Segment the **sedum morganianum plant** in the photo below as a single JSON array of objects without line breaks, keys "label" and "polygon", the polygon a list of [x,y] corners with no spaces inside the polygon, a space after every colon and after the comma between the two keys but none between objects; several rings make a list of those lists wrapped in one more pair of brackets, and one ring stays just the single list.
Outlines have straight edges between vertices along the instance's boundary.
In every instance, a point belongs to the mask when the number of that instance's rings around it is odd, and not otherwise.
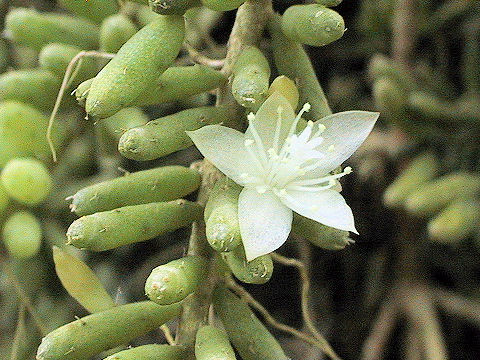
[{"label": "sedum morganianum plant", "polygon": [[209,125],[188,134],[202,154],[227,176],[240,185],[244,187],[239,196],[238,215],[242,240],[248,262],[276,250],[286,241],[291,229],[294,212],[328,226],[339,229],[356,233],[352,211],[338,190],[337,180],[353,170],[347,166],[341,173],[331,173],[351,156],[364,141],[371,131],[379,115],[378,113],[362,111],[345,111],[327,116],[315,122],[309,121],[305,124],[302,114],[310,110],[310,104],[305,104],[296,116],[288,100],[277,91],[265,101],[256,114],[250,113],[248,117],[249,125],[245,133],[220,125]]},{"label": "sedum morganianum plant", "polygon": [[[0,214],[11,199],[32,207],[45,200],[39,211],[43,222],[59,216],[61,225],[50,235],[56,272],[67,292],[91,313],[50,331],[39,322],[37,326],[44,337],[35,356],[37,360],[130,359],[188,360],[228,359],[259,360],[288,360],[281,346],[250,308],[255,306],[236,281],[253,284],[265,284],[273,274],[273,261],[282,262],[282,255],[270,254],[285,242],[291,230],[294,212],[301,215],[292,230],[316,245],[337,250],[348,244],[348,231],[356,232],[352,212],[340,194],[339,179],[352,169],[337,170],[368,136],[377,118],[377,113],[354,111],[332,115],[313,67],[302,45],[323,46],[340,38],[346,29],[341,15],[328,7],[339,5],[340,0],[317,0],[317,4],[291,6],[282,16],[273,12],[270,0],[173,0],[169,2],[138,0],[140,6],[114,0],[61,0],[57,3],[76,16],[58,12],[46,13],[24,8],[9,9],[4,28],[15,46],[30,47],[36,55],[30,65],[40,68],[12,70],[0,75],[0,165],[5,193],[3,204],[0,188]],[[149,300],[118,305],[92,269],[70,253],[72,246],[90,252],[107,251],[161,237],[193,224],[186,256],[157,265],[145,281],[145,294]],[[47,249],[41,246],[42,230],[34,216],[21,212],[5,222],[3,238],[10,255],[30,259]],[[138,170],[137,165],[120,157],[138,161],[155,160],[191,147],[193,141],[208,160],[189,167],[173,165],[136,171],[112,179],[118,164]],[[220,19],[213,11],[228,11],[239,8],[223,60],[201,47],[210,43],[203,38]],[[148,344],[122,350],[124,346],[162,326],[169,344]],[[290,331],[335,359],[339,359],[317,331],[310,329],[311,334]],[[121,267],[133,258],[139,269],[145,267],[137,249],[127,253],[112,251],[109,258]],[[62,131],[75,136],[49,136],[56,114],[73,119]],[[77,86],[74,92],[91,123],[79,119],[84,115],[63,96]],[[261,43],[265,29],[271,34],[271,58],[255,46]],[[68,195],[71,210],[79,217],[64,231],[70,219],[62,215],[68,208],[62,195]],[[246,133],[215,124],[229,124],[240,129],[245,111],[250,111]],[[48,163],[48,148],[60,150],[60,165]],[[174,340],[164,324],[179,317]],[[217,19],[203,32],[190,24],[204,25],[206,15]],[[53,181],[45,168],[23,157],[39,157],[52,172]],[[144,296],[128,289],[127,299],[147,300]],[[219,94],[215,107],[206,92],[217,89]],[[156,253],[165,261],[171,252],[163,252],[153,244]],[[25,327],[21,306],[17,334]],[[182,199],[198,190],[197,202]],[[305,104],[298,115],[294,114],[299,99]],[[115,273],[108,285],[117,280],[120,285],[120,273]],[[170,239],[179,240],[185,234],[172,234]],[[169,108],[173,102],[178,112],[171,114]],[[272,72],[281,75],[270,84]],[[38,186],[28,186],[31,177]],[[302,305],[308,302],[302,290]],[[107,349],[116,353],[105,358]],[[65,183],[60,193],[55,186]],[[99,149],[89,152],[95,143]],[[41,112],[51,112],[50,119]]]}]

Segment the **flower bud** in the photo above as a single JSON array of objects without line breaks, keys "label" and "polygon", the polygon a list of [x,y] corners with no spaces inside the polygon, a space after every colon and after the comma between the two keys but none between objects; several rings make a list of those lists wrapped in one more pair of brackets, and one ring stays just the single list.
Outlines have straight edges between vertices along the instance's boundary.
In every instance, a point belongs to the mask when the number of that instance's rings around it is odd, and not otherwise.
[{"label": "flower bud", "polygon": [[293,110],[297,109],[299,100],[299,92],[297,87],[294,81],[283,75],[281,75],[274,79],[274,80],[270,86],[268,92],[268,96],[272,95],[274,92],[278,91],[282,96],[286,98],[291,105]]}]

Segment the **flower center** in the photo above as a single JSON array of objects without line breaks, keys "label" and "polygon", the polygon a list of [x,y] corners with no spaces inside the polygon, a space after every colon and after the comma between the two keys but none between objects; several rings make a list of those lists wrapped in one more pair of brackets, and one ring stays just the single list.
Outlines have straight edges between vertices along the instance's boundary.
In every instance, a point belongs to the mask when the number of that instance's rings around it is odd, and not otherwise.
[{"label": "flower center", "polygon": [[310,110],[310,104],[306,103],[302,108],[292,123],[284,144],[279,144],[281,131],[282,107],[277,108],[277,118],[275,132],[272,147],[265,150],[265,146],[254,125],[255,116],[252,112],[248,115],[249,127],[252,137],[245,140],[245,146],[257,171],[255,176],[245,173],[241,175],[246,185],[253,187],[260,193],[264,193],[269,190],[273,191],[279,197],[287,196],[287,190],[312,191],[312,192],[325,190],[334,187],[337,179],[352,172],[351,167],[347,167],[339,174],[328,174],[319,178],[302,179],[305,175],[321,166],[323,157],[336,150],[332,144],[324,153],[316,149],[325,141],[321,135],[325,129],[324,124],[315,124],[311,121],[308,122],[306,128],[298,134],[294,134],[302,115]]}]

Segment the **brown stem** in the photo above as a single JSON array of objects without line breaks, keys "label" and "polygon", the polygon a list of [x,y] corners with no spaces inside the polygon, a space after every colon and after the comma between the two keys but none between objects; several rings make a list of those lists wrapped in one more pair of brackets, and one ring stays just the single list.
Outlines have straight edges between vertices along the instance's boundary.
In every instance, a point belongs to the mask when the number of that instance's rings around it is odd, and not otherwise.
[{"label": "brown stem", "polygon": [[404,308],[406,314],[412,324],[417,330],[417,336],[420,337],[424,352],[425,359],[430,360],[447,360],[448,356],[438,317],[431,298],[429,288],[420,285],[416,286],[410,284],[399,290],[400,296],[403,300]]},{"label": "brown stem", "polygon": [[468,299],[451,292],[439,289],[436,289],[432,291],[434,297],[434,301],[441,307],[450,314],[457,315],[479,326],[480,326],[480,303],[476,301]]},{"label": "brown stem", "polygon": [[[194,223],[189,244],[188,254],[206,256],[210,261],[206,283],[184,302],[182,315],[178,326],[176,343],[180,345],[193,346],[195,339],[195,335],[199,327],[207,323],[212,292],[219,279],[219,275],[216,269],[213,252],[208,245],[205,234],[205,225],[203,221]],[[228,76],[232,73],[232,66],[244,46],[257,44],[261,39],[267,19],[271,13],[271,0],[249,0],[238,9],[235,22],[229,40],[227,54],[222,72]],[[222,175],[209,161],[205,160],[198,166],[202,176],[202,182],[197,201],[204,206],[211,190],[216,182]],[[218,90],[217,105],[237,104],[231,95],[230,88],[228,84]],[[242,126],[236,123],[226,125],[238,128]]]},{"label": "brown stem", "polygon": [[394,15],[392,27],[393,27],[393,49],[392,47],[393,58],[398,62],[407,66],[410,64],[411,56],[415,43],[416,31],[414,14],[415,12],[415,0],[397,0]]},{"label": "brown stem", "polygon": [[394,329],[398,316],[398,309],[395,302],[392,298],[388,298],[382,305],[375,320],[371,331],[363,346],[361,358],[363,360],[382,360],[389,337]]}]

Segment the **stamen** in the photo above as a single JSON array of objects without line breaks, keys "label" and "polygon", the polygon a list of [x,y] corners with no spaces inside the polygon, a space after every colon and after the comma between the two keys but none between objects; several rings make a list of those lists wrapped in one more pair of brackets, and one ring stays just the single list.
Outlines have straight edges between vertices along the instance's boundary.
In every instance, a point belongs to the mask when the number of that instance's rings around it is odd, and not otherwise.
[{"label": "stamen", "polygon": [[321,162],[316,162],[312,164],[304,167],[301,169],[303,169],[305,173],[309,173],[308,172],[316,169],[321,166]]},{"label": "stamen", "polygon": [[263,142],[260,137],[254,125],[254,122],[255,116],[253,113],[249,113],[247,117],[249,121],[249,128],[253,136],[258,149],[262,160],[264,161],[264,165],[263,163],[262,166],[268,164],[268,160],[264,146]]},{"label": "stamen", "polygon": [[251,157],[257,167],[259,171],[263,173],[264,172],[264,168],[262,164],[258,158],[257,155],[252,148],[252,146],[254,143],[255,142],[251,139],[246,139],[244,143],[247,151]]},{"label": "stamen", "polygon": [[312,106],[308,103],[305,103],[300,111],[295,118],[290,128],[287,138],[291,136],[291,135],[295,133],[297,126],[298,123],[304,113],[309,111],[311,107]]},{"label": "stamen", "polygon": [[308,192],[317,192],[325,190],[332,188],[335,184],[328,184],[330,185],[320,186],[296,186],[298,185],[293,186],[289,185],[287,189],[294,190]]},{"label": "stamen", "polygon": [[351,167],[346,167],[343,172],[316,179],[309,179],[296,181],[290,184],[294,186],[299,185],[313,185],[320,184],[336,180],[346,175],[351,173],[352,171]]},{"label": "stamen", "polygon": [[274,148],[275,152],[278,152],[278,146],[280,134],[281,126],[281,118],[283,110],[283,107],[279,106],[277,109],[277,118],[275,132],[273,146],[273,150]]},{"label": "stamen", "polygon": [[300,142],[307,143],[311,136],[313,127],[313,122],[309,121],[307,124],[307,127],[298,135],[298,139]]},{"label": "stamen", "polygon": [[240,176],[245,184],[261,184],[262,182],[262,180],[260,178],[250,175],[246,173],[241,173]]},{"label": "stamen", "polygon": [[319,135],[323,133],[326,130],[326,126],[323,124],[318,124],[318,129],[316,135],[317,137],[317,133]]},{"label": "stamen", "polygon": [[288,196],[287,193],[286,189],[280,189],[280,190],[276,188],[273,188],[272,190],[276,196],[280,197],[284,197],[283,198]]}]

